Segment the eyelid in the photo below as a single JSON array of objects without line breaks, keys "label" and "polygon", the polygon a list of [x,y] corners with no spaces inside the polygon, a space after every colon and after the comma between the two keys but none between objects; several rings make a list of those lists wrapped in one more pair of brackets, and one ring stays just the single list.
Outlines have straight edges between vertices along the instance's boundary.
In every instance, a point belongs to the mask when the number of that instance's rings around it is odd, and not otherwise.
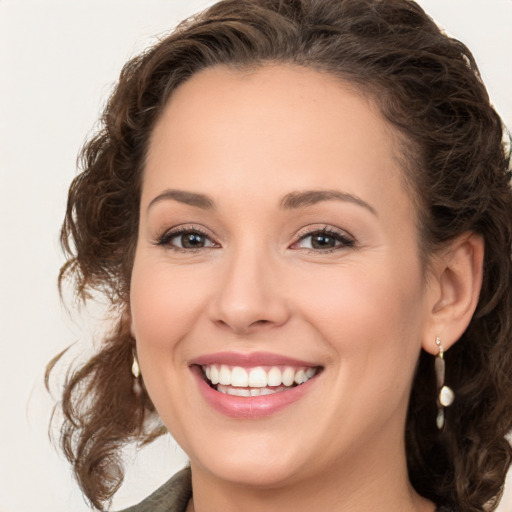
[{"label": "eyelid", "polygon": [[355,239],[347,230],[336,227],[329,224],[313,224],[304,227],[299,230],[296,235],[297,239],[310,235],[313,233],[322,232],[342,235],[348,238]]},{"label": "eyelid", "polygon": [[345,230],[324,224],[324,225],[309,226],[301,229],[296,236],[296,241],[292,243],[290,247],[292,248],[307,238],[316,234],[325,234],[334,238],[341,243],[330,249],[322,249],[298,248],[309,252],[320,253],[325,253],[356,246],[356,241],[355,237]]},{"label": "eyelid", "polygon": [[[317,253],[327,253],[341,249],[352,247],[357,243],[355,239],[348,231],[329,225],[324,224],[322,225],[312,225],[302,228],[296,235],[295,240],[289,247],[293,249]],[[180,224],[165,230],[155,238],[153,244],[159,246],[181,252],[195,252],[215,248],[219,248],[220,244],[216,241],[216,237],[209,230],[202,226],[195,224]],[[184,248],[170,243],[173,238],[186,233],[197,233],[207,238],[213,245],[205,247],[191,248]],[[339,243],[332,248],[320,249],[300,247],[295,247],[307,238],[316,234],[323,234],[334,238]]]},{"label": "eyelid", "polygon": [[195,232],[209,239],[216,247],[220,247],[220,244],[216,241],[216,237],[209,232],[206,228],[193,224],[181,224],[165,230],[155,238],[154,243],[155,245],[169,248],[173,250],[188,252],[198,251],[211,248],[213,247],[194,248],[182,248],[170,244],[170,242],[173,238],[186,233]]}]

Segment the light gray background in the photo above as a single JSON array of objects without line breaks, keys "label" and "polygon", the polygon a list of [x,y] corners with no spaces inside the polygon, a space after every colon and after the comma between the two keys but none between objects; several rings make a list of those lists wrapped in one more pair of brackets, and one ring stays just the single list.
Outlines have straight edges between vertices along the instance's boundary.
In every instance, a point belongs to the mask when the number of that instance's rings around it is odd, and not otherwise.
[{"label": "light gray background", "polygon": [[[75,157],[86,135],[92,128],[123,63],[153,40],[153,36],[165,32],[186,16],[212,3],[204,0],[125,0],[121,1],[75,0],[50,1],[0,0],[0,317],[0,512],[83,512],[88,510],[72,478],[68,465],[49,443],[47,426],[52,404],[42,385],[44,366],[57,352],[79,339],[87,345],[100,327],[86,315],[69,315],[60,304],[56,288],[57,271],[63,260],[58,246],[58,233],[65,206],[66,190],[75,172]],[[510,56],[512,43],[512,0],[420,0],[420,4],[441,24],[473,50],[493,100],[508,124],[512,126],[512,69]],[[183,465],[186,459],[170,438],[163,438],[135,458],[133,452],[128,453],[128,471],[126,483],[113,504],[119,508],[141,499]],[[508,491],[500,512],[512,512],[512,492]]]}]

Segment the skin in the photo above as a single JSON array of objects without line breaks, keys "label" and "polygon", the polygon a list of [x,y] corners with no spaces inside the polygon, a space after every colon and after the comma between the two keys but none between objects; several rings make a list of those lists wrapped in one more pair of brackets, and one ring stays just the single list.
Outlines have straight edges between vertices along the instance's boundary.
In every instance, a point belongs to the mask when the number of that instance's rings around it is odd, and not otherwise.
[{"label": "skin", "polygon": [[[195,501],[188,508],[200,512],[243,511],[434,511],[434,505],[417,495],[408,483],[403,436],[407,403],[416,362],[422,347],[436,354],[435,335],[442,334],[445,350],[461,335],[478,295],[478,264],[484,251],[476,237],[468,235],[438,259],[428,280],[423,277],[414,205],[404,185],[393,132],[371,101],[345,84],[314,71],[276,65],[245,73],[220,67],[198,73],[175,91],[152,134],[143,180],[139,232],[131,284],[131,322],[144,383],[165,425],[190,457]],[[188,365],[197,356],[223,351],[245,353],[264,351],[309,361],[324,367],[315,384],[299,401],[268,417],[248,420],[227,417],[206,405]],[[339,191],[346,196],[283,209],[282,200],[289,194],[311,190]],[[203,249],[183,249],[178,235],[159,245],[162,236],[179,225],[205,234]],[[326,228],[345,237],[333,249],[311,248],[311,235]],[[207,196],[214,207],[188,203],[168,190],[186,191]]]}]

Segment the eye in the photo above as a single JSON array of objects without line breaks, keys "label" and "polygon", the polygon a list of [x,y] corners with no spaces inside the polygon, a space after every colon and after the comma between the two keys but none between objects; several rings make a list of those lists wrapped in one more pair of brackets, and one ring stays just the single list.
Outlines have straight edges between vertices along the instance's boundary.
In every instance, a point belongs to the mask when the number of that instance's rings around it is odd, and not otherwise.
[{"label": "eye", "polygon": [[311,231],[308,233],[301,235],[298,241],[291,248],[296,248],[305,249],[322,252],[331,252],[331,251],[343,248],[352,247],[355,245],[355,241],[346,233],[328,228],[324,228],[320,230]]},{"label": "eye", "polygon": [[216,243],[212,241],[210,237],[201,231],[196,229],[184,228],[179,228],[167,232],[158,240],[157,245],[165,246],[169,246],[172,248],[180,250],[198,250],[213,247],[217,247]]}]

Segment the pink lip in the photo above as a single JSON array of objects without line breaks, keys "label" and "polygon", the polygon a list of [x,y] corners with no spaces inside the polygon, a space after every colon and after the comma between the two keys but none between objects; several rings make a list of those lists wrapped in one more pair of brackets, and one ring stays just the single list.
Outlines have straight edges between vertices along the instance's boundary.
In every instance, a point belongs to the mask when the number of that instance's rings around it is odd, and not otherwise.
[{"label": "pink lip", "polygon": [[189,365],[198,365],[225,364],[231,366],[251,367],[258,366],[281,366],[308,367],[315,367],[320,365],[276,354],[264,352],[243,353],[229,352],[220,352],[201,356],[189,361]]},{"label": "pink lip", "polygon": [[206,381],[200,365],[223,364],[246,367],[255,366],[283,366],[312,367],[319,366],[299,360],[268,353],[239,354],[235,353],[217,353],[198,357],[190,362],[190,368],[201,394],[207,403],[218,412],[229,417],[241,419],[254,419],[267,417],[281,410],[297,401],[310,391],[315,385],[318,374],[304,383],[288,390],[262,396],[246,397],[233,396],[216,391]]}]

